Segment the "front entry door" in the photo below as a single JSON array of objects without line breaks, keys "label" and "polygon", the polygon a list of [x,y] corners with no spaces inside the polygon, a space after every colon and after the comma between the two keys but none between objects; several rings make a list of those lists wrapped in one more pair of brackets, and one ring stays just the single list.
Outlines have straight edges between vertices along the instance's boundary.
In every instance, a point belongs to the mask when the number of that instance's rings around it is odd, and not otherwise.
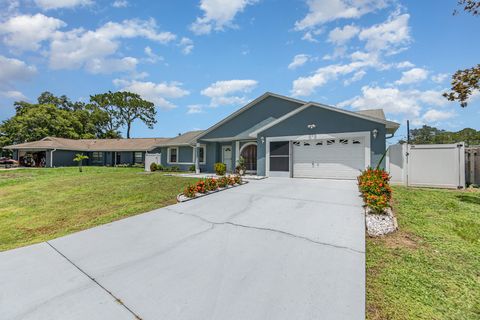
[{"label": "front entry door", "polygon": [[222,149],[222,162],[226,164],[226,168],[227,172],[231,172],[232,170],[232,147],[230,146],[223,146]]}]

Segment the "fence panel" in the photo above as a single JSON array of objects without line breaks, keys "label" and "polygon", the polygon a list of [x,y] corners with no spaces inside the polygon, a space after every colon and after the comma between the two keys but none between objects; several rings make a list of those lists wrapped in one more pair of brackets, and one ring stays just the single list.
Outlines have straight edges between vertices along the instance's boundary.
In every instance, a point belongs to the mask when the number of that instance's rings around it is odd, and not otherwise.
[{"label": "fence panel", "polygon": [[150,165],[153,163],[160,164],[161,162],[161,155],[162,154],[158,153],[153,154],[147,153],[145,155],[145,171],[150,171]]},{"label": "fence panel", "polygon": [[392,177],[392,183],[402,184],[412,186],[451,188],[463,188],[465,185],[465,170],[466,161],[465,148],[463,143],[455,144],[419,145],[413,145],[399,144],[390,146],[387,156],[387,169]]},{"label": "fence panel", "polygon": [[413,186],[428,186],[448,188],[462,188],[465,184],[465,151],[463,142],[456,144],[419,145],[408,145],[407,174],[407,184]]},{"label": "fence panel", "polygon": [[471,184],[480,185],[480,146],[466,148],[465,153],[466,180],[467,184]]}]

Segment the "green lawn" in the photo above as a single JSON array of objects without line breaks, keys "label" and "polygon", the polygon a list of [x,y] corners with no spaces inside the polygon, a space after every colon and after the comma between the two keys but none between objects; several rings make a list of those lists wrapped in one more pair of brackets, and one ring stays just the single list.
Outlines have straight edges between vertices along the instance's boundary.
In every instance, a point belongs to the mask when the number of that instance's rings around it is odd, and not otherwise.
[{"label": "green lawn", "polygon": [[58,237],[67,234],[175,203],[175,196],[184,189],[186,185],[196,179],[191,179],[164,175],[160,173],[148,174],[143,174],[140,168],[84,167],[84,173],[79,173],[77,168],[37,169],[25,169],[0,171],[0,251],[6,250]]},{"label": "green lawn", "polygon": [[399,224],[400,231],[387,237],[378,239],[367,239],[367,318],[372,319],[480,319],[480,192],[438,190],[394,187],[394,204]]}]

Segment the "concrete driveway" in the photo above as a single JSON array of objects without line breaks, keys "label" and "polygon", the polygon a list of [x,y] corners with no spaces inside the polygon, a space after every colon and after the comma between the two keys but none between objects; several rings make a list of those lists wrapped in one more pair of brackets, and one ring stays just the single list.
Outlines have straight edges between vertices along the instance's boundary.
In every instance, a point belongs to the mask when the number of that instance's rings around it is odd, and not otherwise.
[{"label": "concrete driveway", "polygon": [[40,244],[0,253],[0,307],[2,319],[166,319],[336,319],[365,319],[365,258],[364,219],[355,181],[320,180],[269,178],[191,201],[167,207]]}]

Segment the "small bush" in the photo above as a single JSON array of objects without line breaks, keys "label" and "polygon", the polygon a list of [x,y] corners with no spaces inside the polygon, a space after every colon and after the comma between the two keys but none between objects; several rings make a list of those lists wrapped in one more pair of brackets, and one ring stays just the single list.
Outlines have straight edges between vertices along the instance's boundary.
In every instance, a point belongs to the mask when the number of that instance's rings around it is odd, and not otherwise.
[{"label": "small bush", "polygon": [[230,175],[229,177],[228,175],[228,185],[232,186],[235,185],[236,181],[234,176]]},{"label": "small bush", "polygon": [[160,164],[157,164],[156,166],[156,170],[159,171],[164,171],[165,169],[165,167]]},{"label": "small bush", "polygon": [[377,169],[367,168],[358,178],[358,183],[360,191],[362,194],[366,206],[376,213],[384,213],[385,209],[389,207],[392,193],[392,190],[389,184],[390,178],[389,174],[385,171],[381,169]]},{"label": "small bush", "polygon": [[189,168],[189,171],[194,172],[196,171],[196,169],[195,165],[191,165]]},{"label": "small bush", "polygon": [[242,179],[240,175],[236,175],[233,177],[236,184],[240,184],[242,183]]},{"label": "small bush", "polygon": [[215,163],[214,168],[215,171],[217,175],[224,176],[226,172],[226,164],[222,163]]},{"label": "small bush", "polygon": [[219,187],[221,188],[225,188],[228,184],[229,180],[228,177],[224,176],[221,177],[217,180],[218,184]]},{"label": "small bush", "polygon": [[179,172],[180,171],[180,167],[178,166],[173,166],[170,168],[172,172]]},{"label": "small bush", "polygon": [[207,178],[205,181],[207,191],[214,191],[218,189],[218,184],[217,179],[213,178]]},{"label": "small bush", "polygon": [[202,193],[206,193],[207,190],[205,181],[203,180],[201,180],[197,182],[196,185],[197,192]]},{"label": "small bush", "polygon": [[190,198],[195,198],[197,190],[197,186],[195,185],[188,185],[184,190],[183,195]]},{"label": "small bush", "polygon": [[157,171],[157,164],[155,163],[151,163],[150,166],[150,171],[152,172]]}]

